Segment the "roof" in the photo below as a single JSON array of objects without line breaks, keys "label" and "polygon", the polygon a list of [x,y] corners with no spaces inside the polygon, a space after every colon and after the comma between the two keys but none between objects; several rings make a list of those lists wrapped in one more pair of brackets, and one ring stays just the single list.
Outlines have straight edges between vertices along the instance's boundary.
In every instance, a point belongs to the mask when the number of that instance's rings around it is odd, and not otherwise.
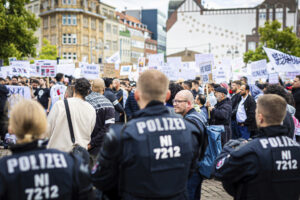
[{"label": "roof", "polygon": [[172,54],[171,54],[166,57],[179,57],[184,55],[189,56],[197,54],[202,54],[199,52],[194,51],[186,49],[185,50]]},{"label": "roof", "polygon": [[124,14],[125,13],[116,12],[116,15],[119,16],[119,23],[124,24],[128,27],[138,30],[146,32],[153,33],[149,30],[144,28],[135,27],[132,25],[127,24],[129,23],[124,23],[122,20],[130,21],[136,23],[136,24],[140,24],[144,26],[144,24],[136,18],[135,17]]},{"label": "roof", "polygon": [[157,41],[152,39],[147,38],[146,40],[145,38],[145,42],[148,43],[157,44]]}]

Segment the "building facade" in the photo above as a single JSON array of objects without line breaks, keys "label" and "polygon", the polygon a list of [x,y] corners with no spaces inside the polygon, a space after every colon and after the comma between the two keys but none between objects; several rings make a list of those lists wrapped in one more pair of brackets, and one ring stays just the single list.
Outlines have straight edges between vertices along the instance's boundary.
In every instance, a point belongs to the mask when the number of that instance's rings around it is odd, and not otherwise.
[{"label": "building facade", "polygon": [[125,24],[122,23],[122,21],[120,21],[119,26],[119,40],[120,48],[119,46],[120,52],[120,59],[122,63],[130,63],[131,61],[131,36],[129,31],[125,25]]},{"label": "building facade", "polygon": [[155,54],[159,53],[157,51],[157,41],[152,39],[146,39],[145,41],[145,45],[144,49],[145,49],[144,57],[146,57],[147,59],[148,55],[153,54]]},{"label": "building facade", "polygon": [[128,31],[130,32],[131,40],[131,61],[132,63],[136,63],[138,62],[138,58],[143,57],[144,57],[145,49],[145,39],[150,39],[151,37],[151,32],[147,29],[146,25],[142,24],[137,18],[127,15],[126,14],[117,12],[117,15],[119,19],[120,23],[122,23],[126,26]]},{"label": "building facade", "polygon": [[254,7],[248,8],[218,9],[207,9],[202,6],[201,0],[171,0],[169,3],[169,9],[167,25],[167,55],[184,50],[186,48],[203,53],[213,53],[216,59],[222,59],[226,57],[234,58],[238,57],[242,57],[245,52],[249,49],[253,50],[257,47],[259,39],[258,34],[258,27],[263,26],[266,20],[277,20],[282,23],[283,27],[289,26],[294,26],[294,32],[299,35],[299,15],[297,11],[297,2],[294,0],[266,0],[262,3]]},{"label": "building facade", "polygon": [[104,28],[104,21],[106,17],[102,15],[102,12],[100,4],[98,0],[41,0],[40,12],[41,22],[41,32],[42,38],[48,39],[52,44],[57,46],[59,51],[59,56],[64,59],[72,59],[76,61],[84,61],[92,63],[98,63],[99,59],[103,58],[104,42],[104,36],[103,32]]},{"label": "building facade", "polygon": [[100,8],[101,15],[105,16],[106,18],[104,21],[104,32],[103,30],[104,36],[104,51],[103,62],[106,62],[106,59],[110,57],[114,54],[119,51],[119,23],[115,13],[115,8],[107,4],[100,2]]},{"label": "building facade", "polygon": [[[39,18],[40,10],[40,0],[30,0],[30,2],[29,3],[25,5],[25,9],[30,12],[35,14],[36,18]],[[34,34],[38,39],[38,43],[36,45],[37,52],[39,52],[41,50],[42,42],[41,29],[42,28],[38,27]]]},{"label": "building facade", "polygon": [[152,33],[152,39],[157,41],[157,53],[162,53],[166,54],[166,35],[167,37],[166,28],[166,23],[167,19],[166,17],[160,10],[156,9],[143,9],[141,10],[126,10],[126,14],[136,17],[139,20],[144,24],[147,25],[147,29],[151,31]]}]

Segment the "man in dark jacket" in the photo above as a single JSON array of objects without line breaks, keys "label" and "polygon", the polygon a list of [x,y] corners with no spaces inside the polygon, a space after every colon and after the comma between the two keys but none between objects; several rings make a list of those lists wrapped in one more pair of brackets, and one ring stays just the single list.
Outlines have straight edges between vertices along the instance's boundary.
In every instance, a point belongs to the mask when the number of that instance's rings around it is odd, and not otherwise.
[{"label": "man in dark jacket", "polygon": [[222,147],[227,142],[228,142],[231,137],[231,121],[232,105],[231,100],[227,97],[226,96],[228,92],[225,88],[221,87],[219,87],[215,89],[215,95],[217,99],[217,104],[213,107],[209,105],[208,104],[209,108],[208,108],[211,113],[211,117],[210,122],[211,125],[224,125],[225,131],[221,136]]},{"label": "man in dark jacket", "polygon": [[300,75],[298,75],[294,80],[293,87],[292,85],[293,89],[292,91],[295,103],[296,112],[295,116],[299,121],[300,119]]},{"label": "man in dark jacket", "polygon": [[85,98],[87,102],[91,104],[94,108],[96,111],[96,124],[91,136],[91,140],[88,146],[88,149],[91,155],[96,156],[98,153],[102,144],[104,136],[108,130],[110,125],[115,123],[115,110],[111,102],[103,95],[105,86],[104,87],[104,83],[103,79],[97,79],[93,81],[92,88],[92,92]]},{"label": "man in dark jacket", "polygon": [[111,100],[110,101],[113,105],[115,109],[115,121],[118,122],[120,117],[120,113],[124,113],[124,111],[123,106],[119,102],[117,98],[112,89],[113,87],[112,83],[112,79],[111,78],[107,78],[103,81],[105,81],[105,88],[104,95],[107,99]]},{"label": "man in dark jacket", "polygon": [[[282,86],[278,85],[270,85],[266,87],[264,91],[264,94],[276,94],[282,97],[288,102],[286,92]],[[291,138],[294,138],[294,134],[295,128],[294,122],[291,114],[290,114],[287,109],[285,117],[283,121],[283,125],[287,128],[288,132],[287,136]]]},{"label": "man in dark jacket", "polygon": [[170,114],[164,103],[169,94],[168,89],[168,79],[164,74],[156,70],[147,70],[140,75],[135,96],[141,110],[136,113],[134,118],[124,126],[114,125],[106,135],[104,142],[99,155],[99,161],[92,172],[92,179],[95,187],[105,192],[116,186],[119,186],[120,197],[115,199],[133,200],[146,199],[163,199],[167,200],[184,199],[188,199],[186,192],[188,176],[195,165],[201,149],[201,144],[199,140],[200,130],[194,125],[186,121],[181,117]]},{"label": "man in dark jacket", "polygon": [[240,89],[240,94],[241,96],[238,103],[237,107],[236,117],[238,134],[238,138],[241,137],[245,139],[249,139],[249,137],[255,135],[256,126],[255,117],[256,102],[255,101],[251,95],[249,95],[249,85],[242,85]]},{"label": "man in dark jacket", "polygon": [[232,137],[233,139],[237,139],[239,137],[238,134],[236,118],[236,113],[238,108],[238,104],[241,97],[240,93],[241,81],[237,80],[235,81],[233,81],[231,85],[231,90],[233,93],[231,97],[232,107],[232,120],[231,118]]},{"label": "man in dark jacket", "polygon": [[258,99],[256,111],[256,120],[259,131],[258,137],[249,142],[238,140],[232,140],[225,145],[221,153],[217,158],[215,164],[215,177],[222,181],[224,189],[237,200],[247,200],[251,199],[260,200],[269,200],[273,199],[280,200],[298,200],[300,196],[300,191],[298,186],[300,185],[300,170],[299,166],[300,160],[300,148],[299,144],[286,136],[288,131],[285,127],[281,125],[285,115],[287,103],[282,97],[272,94],[267,94],[262,96]]}]

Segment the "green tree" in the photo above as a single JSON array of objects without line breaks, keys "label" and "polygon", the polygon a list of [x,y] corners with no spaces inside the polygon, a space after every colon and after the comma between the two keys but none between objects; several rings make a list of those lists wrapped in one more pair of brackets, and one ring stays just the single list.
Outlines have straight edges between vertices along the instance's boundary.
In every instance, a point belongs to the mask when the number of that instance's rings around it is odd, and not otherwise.
[{"label": "green tree", "polygon": [[34,36],[34,32],[35,32],[39,25],[39,19],[36,18],[35,15],[27,11],[24,6],[25,4],[30,2],[30,0],[0,0],[0,59],[4,59],[6,65],[8,62],[8,57],[16,57],[19,59],[23,57],[36,56],[36,51],[35,44],[38,44],[38,39]]},{"label": "green tree", "polygon": [[300,40],[293,31],[293,27],[288,27],[282,30],[278,30],[281,28],[281,24],[277,21],[275,21],[271,22],[267,21],[264,27],[260,27],[258,31],[259,32],[260,40],[259,45],[256,49],[255,51],[250,50],[245,53],[244,56],[244,61],[245,63],[249,63],[251,61],[255,61],[263,59],[267,59],[268,60],[267,56],[264,50],[263,51],[263,46],[281,51],[282,52],[299,57],[300,57]]},{"label": "green tree", "polygon": [[43,45],[40,52],[39,53],[39,58],[42,59],[52,60],[56,60],[58,53],[58,51],[56,45],[51,45],[49,41],[47,39],[43,39]]}]

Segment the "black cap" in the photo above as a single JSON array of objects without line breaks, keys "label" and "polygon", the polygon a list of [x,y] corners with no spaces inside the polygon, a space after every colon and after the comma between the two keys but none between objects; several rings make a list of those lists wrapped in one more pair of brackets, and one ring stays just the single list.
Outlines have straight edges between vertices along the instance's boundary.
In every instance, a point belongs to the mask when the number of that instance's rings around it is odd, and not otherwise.
[{"label": "black cap", "polygon": [[214,90],[217,92],[224,93],[226,96],[228,92],[227,89],[226,89],[222,87],[218,87]]}]

